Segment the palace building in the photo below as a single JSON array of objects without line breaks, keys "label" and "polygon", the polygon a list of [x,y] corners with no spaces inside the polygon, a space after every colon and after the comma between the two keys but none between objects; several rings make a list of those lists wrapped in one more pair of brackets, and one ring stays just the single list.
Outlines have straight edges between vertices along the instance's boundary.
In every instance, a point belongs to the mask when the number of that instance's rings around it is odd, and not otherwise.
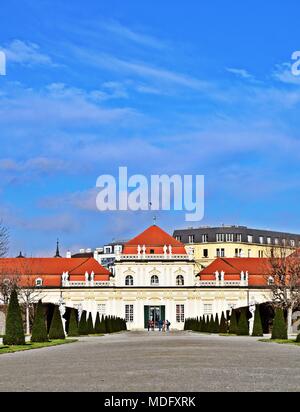
[{"label": "palace building", "polygon": [[245,226],[227,225],[217,227],[203,226],[204,227],[175,230],[173,236],[184,244],[193,251],[196,263],[198,264],[199,270],[207,266],[219,257],[224,258],[243,258],[262,258],[270,257],[271,252],[277,249],[284,248],[291,252],[300,247],[300,235],[288,233],[266,230],[249,228]]},{"label": "palace building", "polygon": [[[118,316],[126,319],[128,329],[143,329],[147,327],[148,321],[169,320],[173,329],[183,329],[185,319],[205,315],[228,313],[234,308],[251,307],[255,309],[255,304],[267,305],[270,301],[270,290],[268,286],[268,259],[256,257],[233,257],[229,258],[221,257],[215,259],[203,269],[199,270],[199,266],[195,261],[194,250],[169,234],[156,225],[152,225],[140,234],[117,249],[114,258],[114,271],[109,271],[90,255],[78,257],[61,258],[58,249],[54,258],[20,258],[0,259],[0,275],[2,282],[14,278],[22,288],[34,288],[38,292],[36,299],[41,299],[45,305],[58,305],[63,308],[75,308],[80,313],[84,310],[92,313],[94,320],[97,314]],[[1,328],[1,307],[0,309],[0,330]],[[299,321],[295,317],[295,325]]]}]

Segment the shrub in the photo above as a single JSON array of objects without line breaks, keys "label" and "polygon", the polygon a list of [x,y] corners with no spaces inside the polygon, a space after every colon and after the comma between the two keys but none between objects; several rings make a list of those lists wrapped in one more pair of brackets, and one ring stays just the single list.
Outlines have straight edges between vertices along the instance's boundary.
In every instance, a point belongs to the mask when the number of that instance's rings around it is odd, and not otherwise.
[{"label": "shrub", "polygon": [[95,333],[93,324],[92,315],[90,312],[87,323],[87,325],[88,334],[93,334]]},{"label": "shrub", "polygon": [[78,330],[79,331],[79,335],[88,335],[88,331],[87,318],[86,319],[87,314],[86,311],[83,311],[80,318]]},{"label": "shrub", "polygon": [[100,326],[101,326],[100,330],[102,331],[99,333],[105,333],[103,334],[107,333],[106,328],[105,318],[103,314],[101,320],[101,322]]},{"label": "shrub", "polygon": [[56,306],[54,310],[54,311],[49,332],[49,338],[52,339],[65,339],[65,335],[62,320],[58,305]]},{"label": "shrub", "polygon": [[79,336],[78,326],[77,317],[75,309],[72,308],[71,310],[69,323],[68,336],[73,337]]},{"label": "shrub", "polygon": [[252,336],[263,336],[263,331],[261,319],[260,313],[259,306],[256,306],[256,310],[255,311],[253,329]]},{"label": "shrub", "polygon": [[283,310],[279,308],[278,307],[275,311],[275,316],[273,322],[272,334],[271,339],[286,339],[288,338],[287,333],[287,328],[286,323],[284,317]]},{"label": "shrub", "polygon": [[249,329],[248,322],[245,309],[242,309],[240,317],[238,324],[237,333],[237,335],[242,336],[249,336]]},{"label": "shrub", "polygon": [[220,325],[219,324],[219,320],[218,313],[217,313],[215,318],[213,330],[213,333],[219,333],[219,329]]},{"label": "shrub", "polygon": [[21,313],[16,290],[14,289],[11,293],[6,319],[6,326],[5,335],[3,339],[3,345],[25,345],[25,338]]},{"label": "shrub", "polygon": [[232,334],[237,334],[237,326],[238,328],[237,321],[236,310],[234,309],[233,308],[230,318],[229,333]]},{"label": "shrub", "polygon": [[94,327],[95,333],[95,334],[99,334],[103,333],[102,330],[100,318],[99,312],[97,312],[95,323],[95,329]]},{"label": "shrub", "polygon": [[227,328],[227,324],[224,313],[222,312],[220,324],[219,329],[219,333],[227,333],[228,329]]},{"label": "shrub", "polygon": [[45,317],[45,314],[43,306],[41,299],[38,303],[34,320],[32,330],[31,342],[47,342],[48,340],[48,336]]}]

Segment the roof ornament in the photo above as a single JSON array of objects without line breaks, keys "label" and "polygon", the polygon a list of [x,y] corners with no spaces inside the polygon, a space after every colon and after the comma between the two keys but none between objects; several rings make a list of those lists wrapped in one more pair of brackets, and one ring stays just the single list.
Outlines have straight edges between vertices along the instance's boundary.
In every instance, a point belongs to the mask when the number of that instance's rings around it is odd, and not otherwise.
[{"label": "roof ornament", "polygon": [[153,225],[156,226],[157,217],[155,214],[153,217]]},{"label": "roof ornament", "polygon": [[61,258],[59,247],[59,239],[57,239],[57,242],[56,253],[54,257],[57,258]]},{"label": "roof ornament", "polygon": [[19,258],[25,258],[25,257],[22,253],[22,251],[20,251],[20,254],[16,257]]}]

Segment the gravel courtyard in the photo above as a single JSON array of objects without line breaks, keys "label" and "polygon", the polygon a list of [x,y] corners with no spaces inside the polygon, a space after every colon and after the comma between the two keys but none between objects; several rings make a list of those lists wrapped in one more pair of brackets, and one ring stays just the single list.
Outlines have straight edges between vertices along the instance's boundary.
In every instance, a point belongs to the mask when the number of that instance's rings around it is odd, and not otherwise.
[{"label": "gravel courtyard", "polygon": [[248,337],[226,337],[198,334],[190,332],[172,332],[168,334],[156,332],[126,332],[102,337],[91,337],[81,338],[77,343],[11,354],[0,355],[0,391],[134,391],[147,392],[170,391],[300,391],[300,346],[264,343]]}]

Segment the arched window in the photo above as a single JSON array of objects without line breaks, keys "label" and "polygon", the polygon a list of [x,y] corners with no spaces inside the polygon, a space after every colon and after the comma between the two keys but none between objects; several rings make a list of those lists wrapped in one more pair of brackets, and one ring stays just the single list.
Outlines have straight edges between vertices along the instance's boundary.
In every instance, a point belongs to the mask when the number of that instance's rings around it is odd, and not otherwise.
[{"label": "arched window", "polygon": [[125,279],[125,285],[129,286],[133,286],[133,276],[131,275],[127,275]]},{"label": "arched window", "polygon": [[152,277],[151,275],[151,285],[158,285],[159,283],[159,279],[157,275],[153,275]]},{"label": "arched window", "polygon": [[176,285],[179,286],[183,286],[184,284],[184,277],[182,275],[178,275],[176,278]]},{"label": "arched window", "polygon": [[41,278],[37,278],[35,281],[35,285],[38,287],[42,286],[43,284],[43,280]]}]

